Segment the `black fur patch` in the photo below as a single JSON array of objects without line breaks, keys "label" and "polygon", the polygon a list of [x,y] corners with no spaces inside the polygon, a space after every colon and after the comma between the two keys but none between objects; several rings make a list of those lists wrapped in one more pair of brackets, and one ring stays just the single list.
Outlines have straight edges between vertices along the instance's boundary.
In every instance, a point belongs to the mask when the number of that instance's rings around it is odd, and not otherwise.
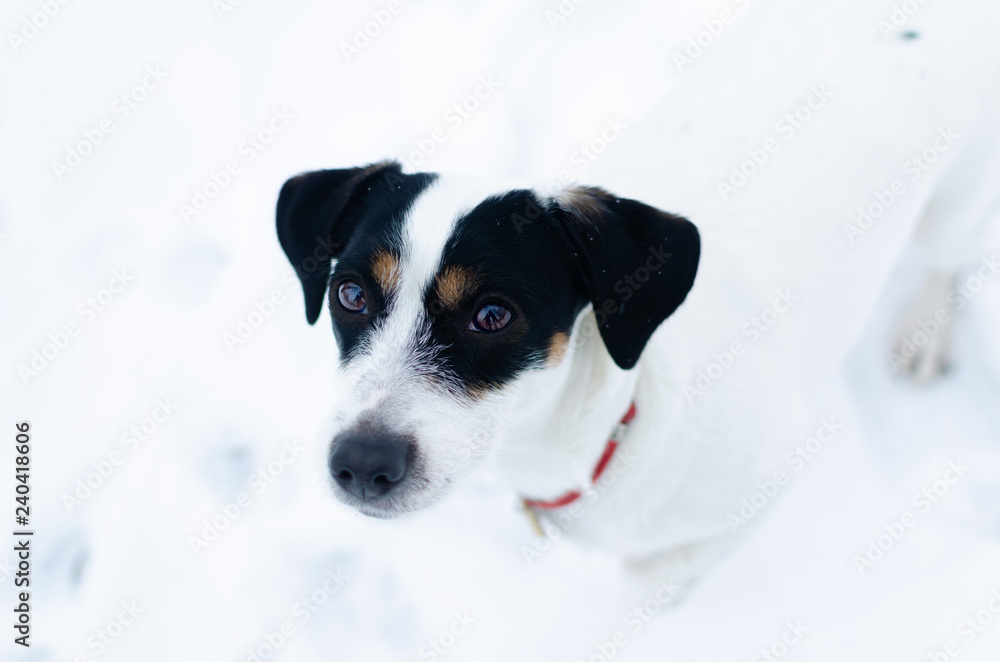
[{"label": "black fur patch", "polygon": [[[468,391],[475,392],[503,385],[525,369],[544,364],[555,334],[569,332],[577,314],[587,302],[587,294],[573,259],[571,247],[566,236],[532,193],[526,190],[513,190],[485,200],[459,220],[443,252],[439,272],[456,267],[476,276],[475,286],[457,306],[445,306],[438,301],[434,282],[425,291],[425,306],[432,316],[431,333],[445,367]],[[479,308],[488,303],[500,304],[513,312],[515,318],[505,329],[493,333],[476,332],[467,328]]]},{"label": "black fur patch", "polygon": [[[597,188],[570,189],[555,200],[541,201],[530,190],[512,190],[487,198],[458,220],[438,265],[438,276],[424,290],[425,319],[413,320],[415,338],[429,325],[428,374],[439,375],[443,382],[473,395],[504,385],[526,369],[543,366],[548,359],[559,354],[580,310],[591,302],[601,336],[613,360],[624,370],[634,367],[654,330],[681,304],[693,284],[700,253],[699,233],[689,221],[631,200],[617,198]],[[347,170],[319,171],[288,180],[277,203],[279,240],[303,282],[309,323],[318,317],[329,276],[331,318],[344,363],[361,353],[365,335],[391,312],[393,294],[383,290],[373,269],[376,254],[406,260],[399,243],[406,215],[417,197],[437,178],[430,174],[403,175],[398,164],[392,163]],[[513,312],[513,320],[501,331],[486,333],[467,328],[479,309],[485,304],[498,304]],[[338,303],[338,287],[345,280],[357,281],[365,291],[367,314],[346,312]],[[325,261],[316,252],[317,244],[329,253]],[[338,259],[333,275],[329,273],[331,257]]]},{"label": "black fur patch", "polygon": [[[277,207],[277,221],[279,240],[302,283],[308,320],[311,325],[318,318],[328,284],[332,285],[330,303],[334,332],[341,350],[342,360],[348,360],[356,351],[361,332],[367,323],[384,314],[387,305],[386,296],[373,276],[370,261],[373,254],[380,249],[398,257],[400,230],[407,212],[419,194],[436,179],[432,174],[402,174],[398,163],[384,163],[362,168],[310,172],[291,179],[282,188]],[[368,305],[368,315],[349,314],[337,302],[337,286],[345,279],[357,280],[364,288]],[[335,275],[330,274],[331,259],[338,259]]]},{"label": "black fur patch", "polygon": [[700,237],[695,225],[682,217],[667,213],[634,200],[618,198],[599,188],[579,187],[565,192],[550,209],[572,242],[577,264],[586,283],[600,333],[608,352],[619,367],[627,369],[634,367],[652,334],[682,303],[693,286],[700,257]]},{"label": "black fur patch", "polygon": [[[383,290],[372,270],[372,257],[379,252],[385,252],[399,260],[401,253],[402,226],[407,212],[416,198],[433,181],[434,175],[403,175],[408,179],[390,184],[373,186],[365,194],[372,199],[362,207],[352,234],[338,260],[330,279],[329,302],[334,331],[341,353],[341,361],[345,363],[357,355],[364,332],[370,327],[381,322],[389,312],[391,293]],[[338,301],[338,285],[345,280],[354,280],[360,283],[365,291],[368,310],[366,315],[354,314],[343,310]]]}]

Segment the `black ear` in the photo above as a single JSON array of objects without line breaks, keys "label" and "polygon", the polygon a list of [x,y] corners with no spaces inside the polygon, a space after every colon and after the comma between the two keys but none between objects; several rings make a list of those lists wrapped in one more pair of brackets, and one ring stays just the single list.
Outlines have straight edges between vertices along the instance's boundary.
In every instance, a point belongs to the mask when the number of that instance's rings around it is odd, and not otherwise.
[{"label": "black ear", "polygon": [[568,236],[591,300],[602,339],[614,362],[624,370],[634,367],[653,332],[684,300],[693,284],[700,255],[700,236],[694,225],[687,220],[633,200],[616,198],[602,189],[589,187],[574,187],[556,195],[550,210]]},{"label": "black ear", "polygon": [[291,178],[283,185],[277,202],[276,221],[279,241],[301,282],[304,293],[307,320],[311,324],[315,323],[321,311],[329,277],[331,259],[338,257],[351,234],[357,215],[352,213],[360,198],[360,192],[365,191],[375,179],[402,177],[400,164],[393,162],[383,162],[364,167],[310,172]]}]

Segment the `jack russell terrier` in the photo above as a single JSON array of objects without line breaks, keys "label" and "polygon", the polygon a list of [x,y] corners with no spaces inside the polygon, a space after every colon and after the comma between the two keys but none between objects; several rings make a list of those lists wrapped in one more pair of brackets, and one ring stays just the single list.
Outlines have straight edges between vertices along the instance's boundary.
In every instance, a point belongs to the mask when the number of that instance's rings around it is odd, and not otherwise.
[{"label": "jack russell terrier", "polygon": [[[305,173],[286,182],[276,203],[278,240],[301,279],[309,324],[328,306],[349,396],[336,404],[322,451],[330,487],[340,500],[368,516],[388,519],[428,507],[487,455],[534,515],[569,513],[576,519],[567,536],[632,558],[693,557],[733,537],[727,516],[785,456],[809,422],[801,419],[813,390],[837,368],[868,320],[885,281],[913,235],[922,239],[934,274],[892,354],[898,369],[925,380],[938,372],[947,358],[944,331],[917,348],[904,345],[925,314],[954,305],[953,273],[969,262],[994,275],[999,265],[991,254],[976,254],[1000,204],[1000,98],[997,94],[1000,10],[984,0],[927,4],[899,25],[886,2],[805,3],[781,0],[749,8],[702,52],[674,53],[684,74],[667,98],[617,140],[590,173],[594,186],[568,185],[553,191],[442,174],[404,172],[397,162]],[[593,488],[616,465],[614,484],[604,491]],[[835,434],[837,421],[815,422],[821,434]]]}]

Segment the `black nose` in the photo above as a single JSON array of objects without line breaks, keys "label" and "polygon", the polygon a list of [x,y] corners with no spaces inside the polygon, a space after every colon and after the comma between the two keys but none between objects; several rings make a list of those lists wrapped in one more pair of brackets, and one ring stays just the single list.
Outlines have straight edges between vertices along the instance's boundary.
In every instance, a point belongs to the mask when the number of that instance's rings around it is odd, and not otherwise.
[{"label": "black nose", "polygon": [[330,469],[333,477],[341,488],[360,499],[369,500],[388,494],[402,482],[408,471],[413,447],[408,438],[385,432],[369,430],[344,433],[334,444],[335,448],[330,461]]}]

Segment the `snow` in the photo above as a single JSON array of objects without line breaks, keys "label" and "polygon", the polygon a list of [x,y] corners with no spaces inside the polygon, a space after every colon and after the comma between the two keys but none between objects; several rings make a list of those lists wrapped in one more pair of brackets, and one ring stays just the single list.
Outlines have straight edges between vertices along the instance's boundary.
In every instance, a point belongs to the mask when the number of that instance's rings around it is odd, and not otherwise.
[{"label": "snow", "polygon": [[[375,523],[345,510],[318,489],[306,446],[335,394],[329,377],[337,355],[325,316],[311,328],[273,232],[273,206],[282,181],[301,170],[362,164],[397,154],[417,167],[493,174],[536,183],[554,181],[562,171],[587,179],[577,147],[600,135],[607,121],[635,122],[680,76],[670,55],[732,2],[586,2],[552,28],[547,17],[560,3],[503,2],[240,3],[220,17],[212,1],[150,4],[108,1],[64,5],[24,44],[4,51],[0,176],[0,324],[5,352],[0,420],[32,422],[33,647],[1,643],[3,660],[246,660],[280,642],[274,660],[434,659],[428,640],[437,640],[445,660],[599,660],[615,647],[615,660],[750,660],[795,628],[808,630],[783,655],[790,660],[939,660],[950,639],[959,645],[958,660],[996,660],[1000,654],[1000,616],[984,612],[1000,582],[1000,342],[1000,286],[989,282],[955,323],[956,370],[923,390],[892,379],[885,358],[893,326],[918,279],[922,260],[914,250],[901,265],[859,347],[815,404],[815,421],[833,414],[846,425],[756,517],[736,552],[691,589],[634,632],[636,607],[618,560],[557,540],[531,564],[523,558],[532,530],[487,466],[437,509],[404,522]],[[874,566],[859,574],[854,558],[908,510],[916,520]],[[106,118],[114,125],[81,164],[60,179],[51,166]],[[913,505],[913,495],[941,478],[949,460],[969,469],[926,514]],[[233,161],[239,169],[206,208],[186,222],[181,207]],[[25,381],[17,369],[73,323],[78,329],[45,367]],[[341,48],[374,13],[392,18],[349,63]],[[240,514],[197,556],[190,542],[234,503]],[[78,506],[64,500],[115,453],[122,460]],[[2,24],[13,33],[41,9],[35,1],[6,2]],[[498,84],[466,118],[447,113],[491,77]],[[12,542],[0,556],[4,605],[13,603]],[[260,325],[231,352],[224,338],[260,309]],[[277,113],[292,117],[259,149],[243,142],[269,125]],[[86,306],[124,269],[125,282],[100,311]],[[125,115],[114,102],[145,79],[149,88]],[[991,623],[964,637],[955,627],[979,612]],[[156,413],[160,419],[140,440],[128,431]],[[4,443],[0,461],[12,467],[12,444]],[[434,149],[423,159],[413,152],[430,139]],[[3,471],[3,494],[13,490],[12,472]],[[119,635],[99,646],[99,630]],[[273,482],[251,478],[270,469]]]}]

